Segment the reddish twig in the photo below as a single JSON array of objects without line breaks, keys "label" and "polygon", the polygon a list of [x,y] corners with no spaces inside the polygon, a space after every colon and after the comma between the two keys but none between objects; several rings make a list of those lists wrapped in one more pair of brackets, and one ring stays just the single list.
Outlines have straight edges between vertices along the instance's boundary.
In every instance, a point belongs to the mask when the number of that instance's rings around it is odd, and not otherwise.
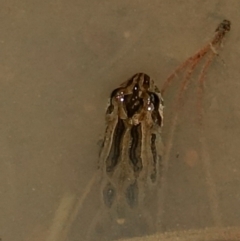
[{"label": "reddish twig", "polygon": [[[168,87],[171,83],[175,76],[181,71],[189,65],[191,65],[194,67],[190,70],[193,71],[198,62],[211,50],[213,51],[215,55],[217,55],[217,51],[218,49],[221,45],[225,35],[230,29],[230,25],[231,25],[230,21],[226,20],[223,20],[219,25],[215,31],[215,35],[213,39],[202,48],[198,51],[192,56],[188,58],[188,59],[177,67],[169,76],[164,83],[161,92],[163,96],[165,92]],[[197,63],[193,65],[193,62]]]},{"label": "reddish twig", "polygon": [[[200,124],[202,121],[203,112],[202,101],[203,85],[207,70],[214,59],[215,56],[218,55],[217,51],[221,46],[225,35],[230,29],[231,22],[227,20],[223,20],[216,29],[214,38],[207,44],[184,62],[177,67],[169,76],[164,83],[161,92],[163,96],[167,89],[176,75],[180,72],[186,69],[185,74],[184,72],[183,80],[178,91],[178,93],[174,102],[176,104],[174,114],[171,120],[169,132],[166,144],[165,152],[163,162],[164,169],[161,180],[162,187],[159,191],[158,196],[159,202],[158,219],[159,231],[161,228],[162,216],[164,212],[163,210],[165,191],[167,187],[166,176],[168,169],[168,163],[170,158],[170,154],[172,147],[173,139],[176,127],[178,122],[178,118],[179,112],[183,104],[182,98],[185,91],[190,83],[191,77],[198,63],[202,60],[205,55],[208,55],[208,58],[204,64],[198,78],[198,103],[199,116]],[[205,147],[205,139],[201,138],[202,145],[201,146],[202,151],[202,156],[204,159],[204,166],[206,170],[206,174],[208,182],[209,190],[210,204],[211,202],[212,212],[216,225],[221,225],[221,220],[218,213],[218,203],[216,195],[216,190],[210,172],[209,163],[209,159]]]}]

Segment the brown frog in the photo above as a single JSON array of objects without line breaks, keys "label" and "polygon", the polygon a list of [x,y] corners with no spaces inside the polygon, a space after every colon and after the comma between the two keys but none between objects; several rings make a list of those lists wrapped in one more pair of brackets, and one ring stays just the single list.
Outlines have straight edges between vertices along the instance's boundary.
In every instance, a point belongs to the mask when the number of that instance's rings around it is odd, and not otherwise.
[{"label": "brown frog", "polygon": [[112,91],[106,113],[106,121],[107,125],[104,139],[99,158],[99,167],[101,174],[101,195],[102,205],[101,209],[94,219],[92,226],[95,226],[97,237],[101,234],[106,238],[106,232],[109,237],[138,236],[150,233],[154,231],[156,218],[155,216],[156,210],[154,209],[157,199],[157,188],[159,188],[159,180],[161,165],[161,138],[160,133],[163,122],[163,101],[159,89],[155,86],[154,82],[147,74],[141,73],[137,73],[118,88]]}]

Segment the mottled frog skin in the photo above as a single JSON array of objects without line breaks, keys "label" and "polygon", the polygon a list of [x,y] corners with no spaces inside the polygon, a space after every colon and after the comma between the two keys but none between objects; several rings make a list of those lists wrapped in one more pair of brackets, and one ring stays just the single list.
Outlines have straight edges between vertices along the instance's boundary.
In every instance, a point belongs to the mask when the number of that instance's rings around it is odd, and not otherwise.
[{"label": "mottled frog skin", "polygon": [[161,138],[160,133],[163,122],[163,100],[159,90],[155,85],[153,80],[146,74],[142,73],[138,73],[122,84],[117,89],[113,90],[110,96],[109,103],[106,113],[106,123],[107,125],[103,144],[101,148],[99,160],[99,166],[101,178],[101,193],[102,207],[95,219],[95,226],[98,226],[98,235],[105,232],[114,234],[118,238],[124,236],[138,236],[149,233],[154,229],[154,212],[157,196],[156,191],[159,186],[159,181],[161,169]]}]

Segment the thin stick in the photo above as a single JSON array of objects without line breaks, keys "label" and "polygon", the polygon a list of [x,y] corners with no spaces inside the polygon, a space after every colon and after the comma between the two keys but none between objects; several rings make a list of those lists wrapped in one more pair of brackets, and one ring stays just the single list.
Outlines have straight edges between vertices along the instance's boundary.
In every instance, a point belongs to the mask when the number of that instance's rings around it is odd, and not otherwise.
[{"label": "thin stick", "polygon": [[165,92],[176,75],[181,71],[187,66],[191,63],[196,60],[200,60],[199,61],[204,57],[206,53],[208,53],[211,48],[212,51],[216,51],[215,50],[214,48],[218,48],[222,43],[224,37],[227,32],[230,31],[230,25],[231,25],[230,21],[226,20],[223,20],[223,22],[221,22],[215,31],[215,35],[213,39],[202,48],[198,51],[192,56],[190,57],[184,62],[177,67],[169,76],[164,83],[161,92],[163,96]]},{"label": "thin stick", "polygon": [[[184,93],[186,89],[189,84],[190,78],[193,72],[197,65],[206,54],[211,50],[210,56],[205,63],[201,72],[198,79],[200,87],[199,90],[199,97],[203,91],[203,82],[208,68],[217,54],[216,50],[221,46],[223,39],[225,35],[230,29],[230,21],[224,20],[219,25],[215,32],[216,33],[213,39],[195,54],[187,59],[186,61],[179,65],[167,79],[164,83],[161,92],[163,95],[176,75],[181,71],[187,68],[186,73],[175,100],[175,114],[172,119],[168,136],[167,141],[163,163],[164,167],[164,171],[162,177],[162,186],[159,190],[158,195],[159,204],[158,213],[158,218],[157,222],[160,232],[162,228],[161,225],[163,219],[164,209],[164,198],[167,186],[166,176],[168,171],[168,165],[170,157],[170,153],[172,148],[174,135],[175,131],[178,121],[179,112],[182,106],[182,98]],[[209,195],[213,218],[216,225],[220,225],[221,221],[218,210],[218,203],[215,184],[212,178],[210,171],[210,166],[209,156],[206,150],[205,141],[202,134],[201,142],[202,140],[201,148],[202,156],[204,160],[204,166],[206,174],[206,177],[209,188]],[[201,109],[200,119],[202,118],[203,110]],[[198,106],[202,109],[201,105]]]}]

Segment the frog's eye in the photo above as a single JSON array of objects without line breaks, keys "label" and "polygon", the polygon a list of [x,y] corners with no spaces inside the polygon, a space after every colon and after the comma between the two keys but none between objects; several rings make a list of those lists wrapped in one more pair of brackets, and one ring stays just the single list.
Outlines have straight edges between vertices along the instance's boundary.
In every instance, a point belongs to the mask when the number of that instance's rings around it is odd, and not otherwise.
[{"label": "frog's eye", "polygon": [[134,183],[129,185],[127,189],[126,190],[126,198],[128,205],[132,208],[137,205],[138,201],[138,187],[136,182]]},{"label": "frog's eye", "polygon": [[112,205],[114,201],[116,194],[116,192],[113,186],[112,186],[109,182],[103,190],[103,199],[106,206],[110,208]]}]

